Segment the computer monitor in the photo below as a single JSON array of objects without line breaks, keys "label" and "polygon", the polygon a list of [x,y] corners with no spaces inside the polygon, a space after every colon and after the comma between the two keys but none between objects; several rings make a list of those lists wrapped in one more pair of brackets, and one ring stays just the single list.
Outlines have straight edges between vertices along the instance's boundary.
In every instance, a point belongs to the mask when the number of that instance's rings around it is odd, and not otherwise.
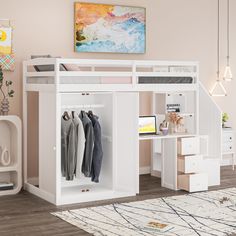
[{"label": "computer monitor", "polygon": [[145,135],[152,134],[152,135],[157,133],[156,120],[156,116],[140,116],[139,119],[139,134],[141,135]]}]

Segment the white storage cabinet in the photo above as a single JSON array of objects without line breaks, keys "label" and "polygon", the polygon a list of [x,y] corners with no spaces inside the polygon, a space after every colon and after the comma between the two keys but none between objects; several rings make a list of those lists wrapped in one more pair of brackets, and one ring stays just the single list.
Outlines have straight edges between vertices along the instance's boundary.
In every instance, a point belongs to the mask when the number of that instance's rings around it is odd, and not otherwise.
[{"label": "white storage cabinet", "polygon": [[[138,121],[138,93],[91,92],[61,93],[57,94],[50,92],[43,92],[39,94],[39,185],[35,186],[28,182],[25,185],[26,189],[31,192],[38,195],[48,201],[58,205],[84,202],[130,196],[136,195],[138,183],[137,156],[139,152],[135,152],[137,146],[138,138],[133,135],[138,129],[138,123],[132,120]],[[98,115],[102,130],[103,160],[99,183],[91,182],[90,178],[83,177],[78,179],[76,178],[72,181],[67,181],[61,177],[61,117],[64,111],[77,111],[78,113],[82,110],[88,111],[92,110],[94,114]]]},{"label": "white storage cabinet", "polygon": [[234,141],[234,130],[233,130],[229,128],[223,128],[222,131],[222,155],[225,156],[231,156],[232,162],[232,168],[234,171],[235,162],[235,158]]},{"label": "white storage cabinet", "polygon": [[22,157],[22,139],[21,120],[16,116],[10,115],[8,116],[0,116],[0,145],[2,149],[6,148],[8,150],[10,157],[10,164],[6,166],[0,165],[0,182],[13,183],[13,190],[4,190],[0,191],[0,196],[5,195],[17,194],[21,190],[22,184],[22,161],[21,163]]}]

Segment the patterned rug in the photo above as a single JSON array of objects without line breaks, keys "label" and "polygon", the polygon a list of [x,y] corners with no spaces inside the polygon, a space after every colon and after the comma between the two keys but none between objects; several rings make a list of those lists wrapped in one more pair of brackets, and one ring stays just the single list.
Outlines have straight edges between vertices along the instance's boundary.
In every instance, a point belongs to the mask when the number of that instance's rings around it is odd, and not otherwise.
[{"label": "patterned rug", "polygon": [[235,235],[236,231],[236,188],[232,188],[216,191],[204,192],[185,195],[162,198],[153,199],[142,201],[115,204],[67,211],[57,212],[52,214],[67,222],[80,228],[95,236],[148,236],[157,235],[180,236],[192,236],[196,235],[207,236]]}]

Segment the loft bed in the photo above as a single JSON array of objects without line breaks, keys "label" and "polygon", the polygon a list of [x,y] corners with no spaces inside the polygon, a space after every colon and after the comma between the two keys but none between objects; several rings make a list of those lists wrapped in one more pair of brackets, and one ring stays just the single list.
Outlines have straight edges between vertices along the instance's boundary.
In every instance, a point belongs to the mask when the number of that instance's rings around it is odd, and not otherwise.
[{"label": "loft bed", "polygon": [[81,89],[86,90],[127,91],[132,91],[175,90],[179,91],[188,90],[196,90],[196,86],[198,82],[198,63],[194,62],[181,62],[159,61],[110,60],[69,59],[55,58],[36,58],[24,62],[24,70],[26,90],[31,91],[38,91],[44,89],[55,89],[55,84],[58,91],[80,91]]},{"label": "loft bed", "polygon": [[[211,185],[217,185],[220,181],[219,161],[221,157],[221,112],[200,82],[198,76],[198,62],[146,61],[116,60],[94,60],[47,58],[37,58],[23,62],[23,104],[24,136],[24,189],[54,204],[59,205],[85,202],[132,196],[136,195],[139,191],[139,142],[146,139],[153,140],[153,150],[155,161],[159,152],[155,141],[161,137],[164,144],[165,163],[163,168],[162,185],[168,188],[177,190],[177,159],[172,157],[177,155],[177,142],[183,134],[177,135],[141,137],[138,133],[138,122],[140,101],[139,92],[147,91],[152,93],[152,112],[160,117],[160,121],[169,112],[167,104],[180,104],[179,113],[186,118],[186,127],[188,132],[184,133],[185,138],[194,136],[199,137],[200,135],[207,136],[204,153],[212,159],[207,159],[205,167],[211,169]],[[78,113],[81,109],[94,111],[99,117],[103,133],[102,138],[104,155],[100,181],[98,184],[88,182],[84,180],[65,182],[61,175],[61,117],[64,111],[76,110]],[[32,157],[27,154],[27,147],[29,138],[28,133],[31,124],[27,121],[30,114],[28,107],[28,91],[38,91],[37,109],[38,121],[37,127],[38,149],[37,155]],[[30,158],[38,160],[38,179],[32,179],[27,172],[28,161]],[[212,171],[212,164],[217,167]]]}]

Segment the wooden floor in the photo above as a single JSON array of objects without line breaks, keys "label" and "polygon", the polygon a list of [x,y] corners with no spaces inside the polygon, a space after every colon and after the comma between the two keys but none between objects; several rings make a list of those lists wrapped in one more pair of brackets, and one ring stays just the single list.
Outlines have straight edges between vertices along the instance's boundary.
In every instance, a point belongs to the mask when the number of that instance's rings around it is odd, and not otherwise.
[{"label": "wooden floor", "polygon": [[[37,236],[42,235],[53,236],[57,235],[70,236],[84,236],[89,234],[51,215],[50,212],[58,211],[59,210],[74,209],[84,207],[108,204],[114,202],[126,202],[161,197],[187,193],[182,191],[177,191],[177,192],[160,187],[160,179],[146,175],[140,177],[140,187],[141,193],[135,197],[126,198],[115,200],[103,201],[84,204],[80,204],[61,207],[57,207],[24,191],[15,196],[0,197],[0,236]],[[232,171],[231,167],[223,167],[221,170],[222,181],[220,186],[209,189],[211,190],[233,187],[236,187],[236,170]]]}]

